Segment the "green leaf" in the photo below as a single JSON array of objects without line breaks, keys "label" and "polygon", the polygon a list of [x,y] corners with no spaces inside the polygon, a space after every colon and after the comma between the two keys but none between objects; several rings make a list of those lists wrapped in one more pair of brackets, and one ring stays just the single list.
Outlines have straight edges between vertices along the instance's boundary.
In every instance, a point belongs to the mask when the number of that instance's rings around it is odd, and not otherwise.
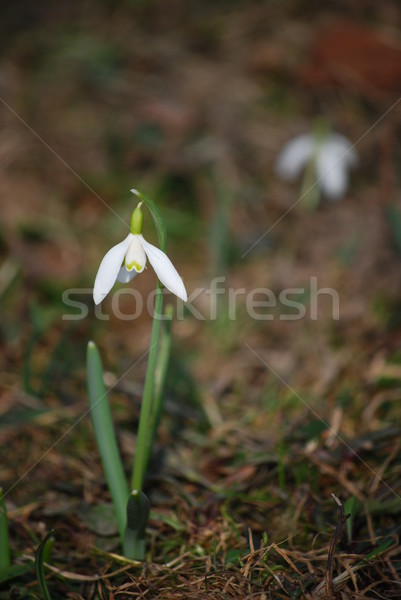
[{"label": "green leaf", "polygon": [[0,488],[0,574],[8,570],[10,566],[10,551],[8,529],[8,523],[6,507],[2,488]]},{"label": "green leaf", "polygon": [[35,554],[35,569],[38,582],[44,600],[52,600],[48,590],[47,583],[45,578],[45,574],[44,563],[48,561],[50,554],[54,541],[54,530],[51,530],[42,541],[39,546]]},{"label": "green leaf", "polygon": [[32,564],[24,564],[22,565],[13,565],[9,567],[9,568],[5,570],[0,572],[0,584],[16,578],[19,578],[32,570]]},{"label": "green leaf", "polygon": [[106,389],[104,384],[102,364],[99,352],[94,342],[89,341],[87,351],[87,380],[90,409],[95,435],[106,479],[112,497],[121,541],[123,540],[126,523],[126,503],[129,495],[129,491],[115,435]]},{"label": "green leaf", "polygon": [[350,496],[345,503],[344,508],[345,515],[349,514],[350,516],[346,522],[346,531],[348,543],[351,544],[352,540],[352,533],[354,521],[355,516],[357,508],[357,498],[354,496]]},{"label": "green leaf", "polygon": [[373,560],[378,557],[386,551],[387,549],[396,544],[395,539],[393,538],[386,538],[380,545],[365,556],[363,560],[357,563],[357,566],[362,565],[369,561]]}]

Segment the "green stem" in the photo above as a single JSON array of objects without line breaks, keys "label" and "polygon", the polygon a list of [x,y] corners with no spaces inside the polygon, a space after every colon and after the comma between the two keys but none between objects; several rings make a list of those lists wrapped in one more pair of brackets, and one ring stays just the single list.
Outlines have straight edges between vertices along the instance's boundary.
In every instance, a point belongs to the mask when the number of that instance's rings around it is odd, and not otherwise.
[{"label": "green stem", "polygon": [[153,408],[155,381],[155,373],[157,366],[161,325],[161,320],[163,301],[163,295],[162,284],[158,282],[156,290],[156,295],[154,307],[154,314],[148,362],[138,429],[137,444],[133,470],[131,488],[142,492],[144,479],[150,454],[148,447],[148,440],[153,438],[151,419]]},{"label": "green stem", "polygon": [[171,323],[173,311],[170,304],[165,311],[165,320],[159,344],[159,350],[155,374],[154,395],[152,406],[152,413],[150,419],[151,436],[148,440],[148,463],[160,421],[163,407],[164,397],[164,389],[171,348]]},{"label": "green stem", "polygon": [[320,183],[317,182],[316,167],[316,161],[315,157],[313,157],[308,163],[306,167],[302,181],[300,193],[300,199],[304,209],[312,211],[316,209],[318,205],[320,197]]},{"label": "green stem", "polygon": [[132,560],[144,561],[146,557],[146,539],[144,533],[140,534],[132,531],[127,528],[125,535],[123,549],[124,556]]}]

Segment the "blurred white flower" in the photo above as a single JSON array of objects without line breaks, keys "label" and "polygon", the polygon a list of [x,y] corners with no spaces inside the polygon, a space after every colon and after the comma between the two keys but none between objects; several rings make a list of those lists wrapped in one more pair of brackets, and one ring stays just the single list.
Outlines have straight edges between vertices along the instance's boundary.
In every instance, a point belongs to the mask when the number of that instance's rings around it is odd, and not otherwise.
[{"label": "blurred white flower", "polygon": [[124,240],[109,250],[101,261],[96,277],[93,292],[94,304],[99,304],[111,290],[116,281],[127,283],[144,270],[148,258],[161,283],[170,291],[183,300],[187,302],[187,293],[182,280],[172,263],[165,253],[145,240],[142,235],[142,220],[141,203],[139,203],[131,218],[130,232]]},{"label": "blurred white flower", "polygon": [[339,199],[345,194],[348,187],[348,174],[349,168],[355,167],[358,161],[357,154],[349,140],[340,134],[329,134],[325,136],[309,134],[305,134],[296,137],[288,142],[284,147],[279,156],[276,165],[276,170],[279,176],[290,181],[294,180],[304,168],[313,165],[314,171],[314,180],[311,184],[318,187],[325,196],[333,201]]}]

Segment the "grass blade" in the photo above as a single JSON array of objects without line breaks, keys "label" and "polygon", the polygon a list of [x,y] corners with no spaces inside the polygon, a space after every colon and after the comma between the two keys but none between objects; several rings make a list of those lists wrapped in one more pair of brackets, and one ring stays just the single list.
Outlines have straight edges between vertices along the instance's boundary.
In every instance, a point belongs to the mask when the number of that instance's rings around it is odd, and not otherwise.
[{"label": "grass blade", "polygon": [[89,341],[87,352],[87,382],[91,416],[97,443],[102,462],[104,472],[113,502],[120,537],[123,542],[126,521],[126,506],[129,490],[125,476],[121,459],[117,444],[106,390],[103,379],[103,370],[99,352],[94,342]]}]

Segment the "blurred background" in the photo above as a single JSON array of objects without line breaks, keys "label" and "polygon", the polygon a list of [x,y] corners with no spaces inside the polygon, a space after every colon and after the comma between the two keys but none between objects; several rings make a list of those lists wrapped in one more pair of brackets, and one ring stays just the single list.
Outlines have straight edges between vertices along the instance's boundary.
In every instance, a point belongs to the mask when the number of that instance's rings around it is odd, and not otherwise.
[{"label": "blurred background", "polygon": [[[400,459],[398,449],[401,388],[401,232],[400,179],[401,79],[400,6],[395,0],[325,2],[285,1],[109,0],[63,3],[18,1],[3,4],[0,25],[0,394],[1,485],[6,491],[15,554],[29,551],[51,526],[59,528],[60,561],[73,537],[76,569],[94,568],[87,561],[89,546],[108,546],[87,516],[90,507],[109,501],[86,410],[85,357],[87,340],[94,339],[101,350],[121,447],[129,470],[135,448],[135,437],[152,320],[146,310],[138,318],[122,320],[113,315],[110,296],[95,315],[90,289],[104,253],[125,236],[130,214],[136,203],[129,189],[135,186],[155,200],[167,222],[167,251],[185,281],[189,296],[197,289],[193,304],[206,318],[198,319],[191,308],[173,324],[174,341],[166,394],[166,411],[148,490],[160,514],[152,525],[156,548],[153,558],[175,556],[184,542],[190,547],[198,545],[206,556],[221,531],[228,531],[225,544],[219,547],[224,565],[228,546],[239,553],[249,549],[248,526],[259,541],[265,531],[277,543],[301,526],[306,549],[318,530],[328,545],[337,514],[329,494],[356,498],[361,507],[375,501],[375,535],[397,530]],[[276,159],[287,140],[311,131],[318,118],[355,144],[360,163],[351,173],[347,195],[336,203],[322,198],[316,210],[307,210],[299,200],[302,181],[284,182],[275,174]],[[307,310],[304,319],[283,321],[281,303],[266,312],[273,318],[255,321],[246,311],[246,294],[257,288],[270,288],[278,298],[283,289],[295,287]],[[226,289],[245,290],[237,299],[235,320],[227,313],[227,294],[219,298],[217,318],[209,320],[211,279],[224,276]],[[318,319],[310,319],[310,277],[317,277],[318,288],[334,288],[340,297],[340,319],[333,321],[330,297],[319,296]],[[79,289],[74,297],[88,307],[86,319],[65,320],[64,290]],[[155,287],[155,275],[150,267],[131,284],[146,297]],[[170,528],[178,501],[191,528]],[[133,297],[120,295],[119,308],[128,317],[136,311]],[[156,244],[152,220],[145,214],[144,235]],[[356,528],[366,540],[366,518],[361,508]],[[205,512],[191,513],[202,499]],[[293,515],[300,502],[305,510]]]}]

